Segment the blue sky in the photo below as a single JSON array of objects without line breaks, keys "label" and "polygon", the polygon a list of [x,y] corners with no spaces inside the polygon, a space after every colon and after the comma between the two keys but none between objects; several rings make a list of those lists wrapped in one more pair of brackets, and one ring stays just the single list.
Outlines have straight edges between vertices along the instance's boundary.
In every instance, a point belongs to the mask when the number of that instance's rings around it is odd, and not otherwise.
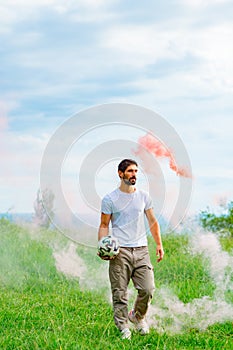
[{"label": "blue sky", "polygon": [[[33,204],[39,184],[40,162],[46,145],[54,131],[71,116],[83,109],[104,103],[123,102],[140,105],[159,113],[172,125],[183,141],[191,159],[194,176],[194,188],[189,211],[194,213],[209,206],[214,207],[223,199],[227,201],[233,199],[232,166],[233,54],[232,42],[233,34],[232,14],[233,6],[230,0],[175,0],[167,1],[73,0],[2,0],[0,4],[0,33],[1,45],[0,52],[0,177],[1,191],[0,212],[5,211],[13,206],[16,212],[33,211]],[[84,154],[89,148],[87,139],[82,147]]]}]

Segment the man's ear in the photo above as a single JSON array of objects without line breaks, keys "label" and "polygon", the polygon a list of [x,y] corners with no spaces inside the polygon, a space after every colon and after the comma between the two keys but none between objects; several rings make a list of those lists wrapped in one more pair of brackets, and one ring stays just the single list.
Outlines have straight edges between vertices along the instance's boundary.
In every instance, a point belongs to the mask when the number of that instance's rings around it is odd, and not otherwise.
[{"label": "man's ear", "polygon": [[119,176],[122,180],[123,174],[123,172],[119,170],[118,173]]}]

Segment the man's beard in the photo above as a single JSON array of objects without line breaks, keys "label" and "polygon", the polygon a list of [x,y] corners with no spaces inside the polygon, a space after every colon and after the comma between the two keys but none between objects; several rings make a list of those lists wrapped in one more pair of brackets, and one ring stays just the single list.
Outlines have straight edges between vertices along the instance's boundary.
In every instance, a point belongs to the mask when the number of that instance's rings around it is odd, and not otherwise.
[{"label": "man's beard", "polygon": [[136,177],[133,177],[129,179],[127,179],[124,177],[123,176],[123,180],[125,184],[129,186],[137,184],[136,183]]}]

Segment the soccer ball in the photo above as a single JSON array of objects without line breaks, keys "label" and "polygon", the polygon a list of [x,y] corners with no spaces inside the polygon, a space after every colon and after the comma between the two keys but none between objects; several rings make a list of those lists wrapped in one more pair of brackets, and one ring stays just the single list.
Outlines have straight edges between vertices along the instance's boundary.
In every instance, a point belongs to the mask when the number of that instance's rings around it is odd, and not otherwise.
[{"label": "soccer ball", "polygon": [[112,236],[104,236],[98,243],[98,252],[100,257],[107,257],[111,258],[116,256],[117,255],[118,255],[120,249],[117,238]]}]

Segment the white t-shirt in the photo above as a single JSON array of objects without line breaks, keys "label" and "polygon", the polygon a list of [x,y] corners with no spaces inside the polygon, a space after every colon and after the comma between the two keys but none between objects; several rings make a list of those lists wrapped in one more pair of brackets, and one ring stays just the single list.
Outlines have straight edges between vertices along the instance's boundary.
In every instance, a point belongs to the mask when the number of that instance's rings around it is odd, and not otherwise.
[{"label": "white t-shirt", "polygon": [[106,195],[102,200],[101,207],[101,211],[106,214],[112,214],[111,218],[112,228],[112,235],[118,238],[120,246],[125,247],[132,247],[147,246],[147,235],[145,225],[145,210],[149,209],[153,207],[152,200],[148,193],[142,190],[136,190],[132,193],[126,193],[117,188],[111,193]]}]

